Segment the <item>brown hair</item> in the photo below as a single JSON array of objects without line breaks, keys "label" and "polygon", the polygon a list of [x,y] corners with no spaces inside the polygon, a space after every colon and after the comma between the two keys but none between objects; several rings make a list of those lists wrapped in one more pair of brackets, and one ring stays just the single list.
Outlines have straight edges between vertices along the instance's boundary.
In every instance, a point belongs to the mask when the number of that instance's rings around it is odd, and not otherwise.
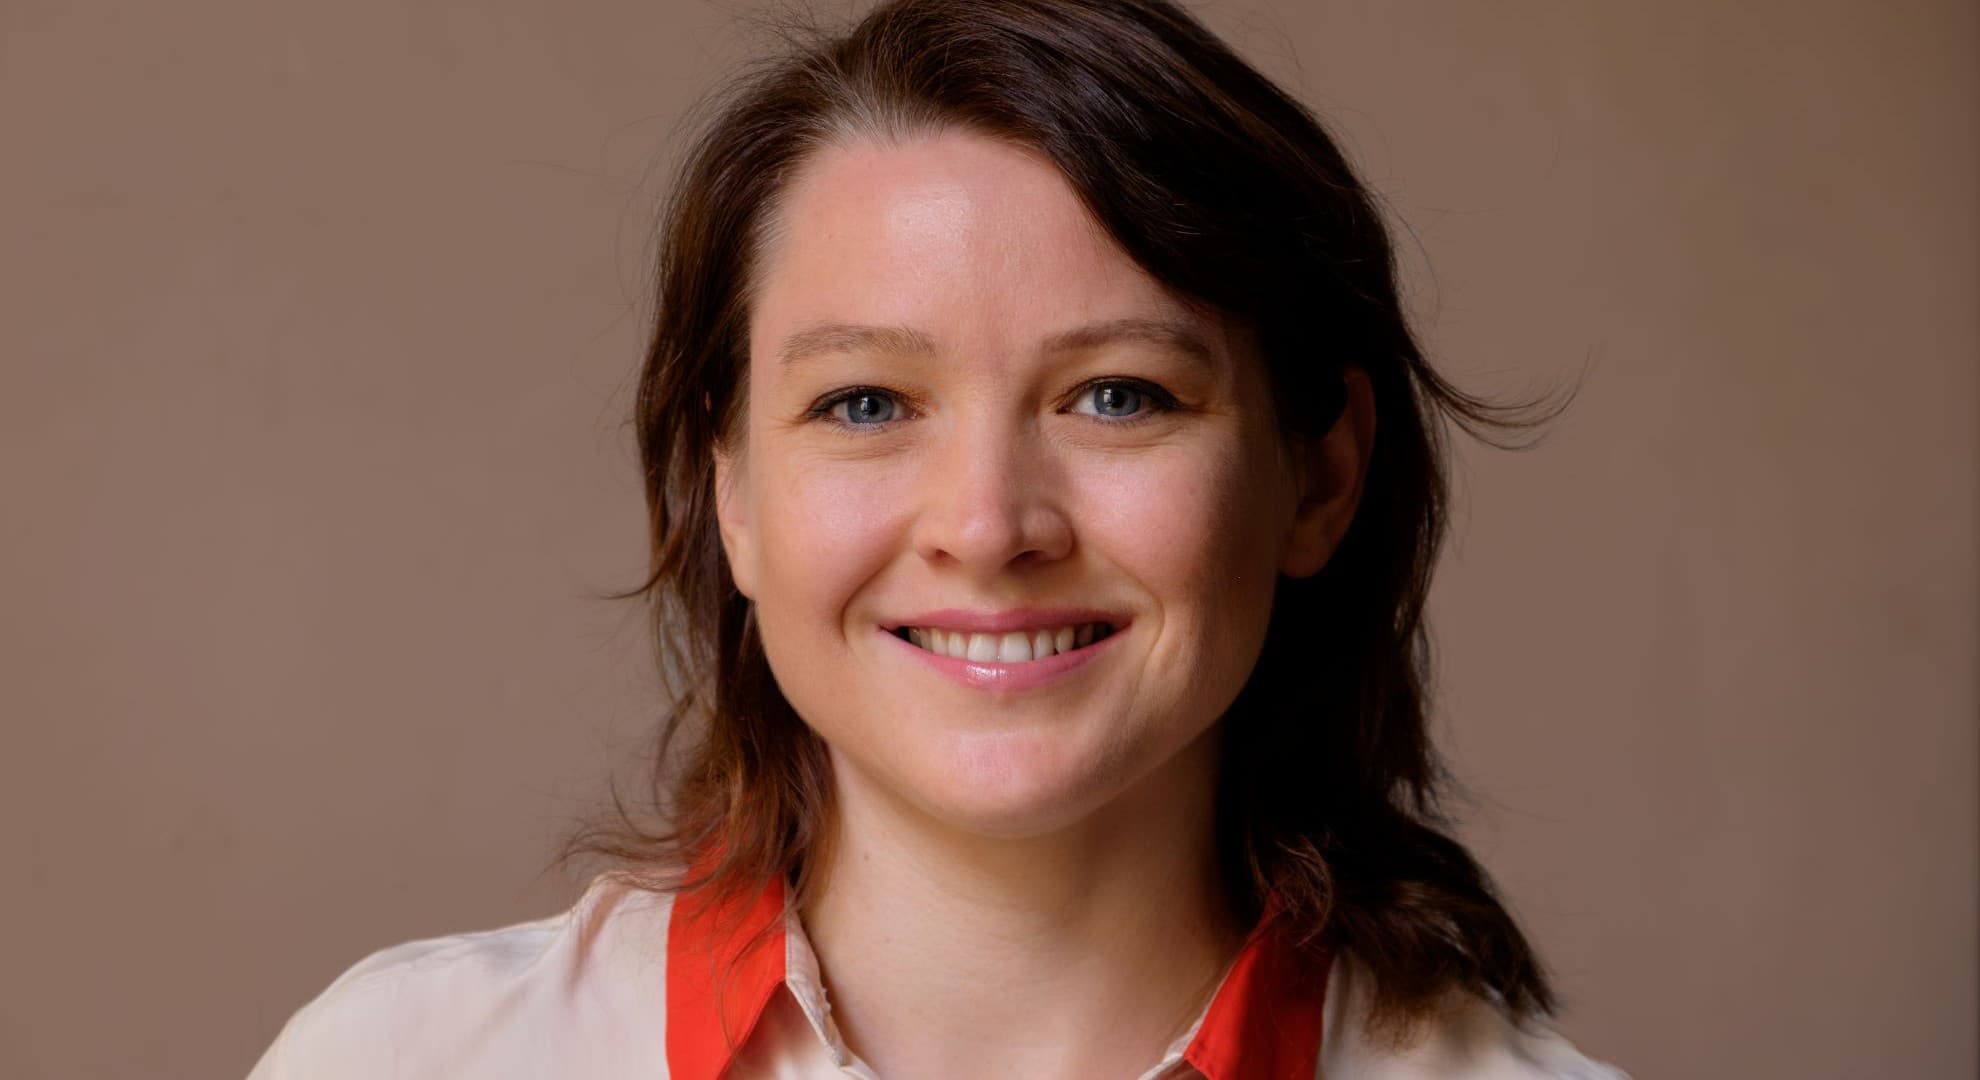
[{"label": "brown hair", "polygon": [[1401,1034],[1455,988],[1479,993],[1516,1020],[1554,1011],[1554,997],[1538,959],[1478,864],[1452,836],[1442,797],[1450,781],[1427,738],[1425,596],[1447,518],[1444,431],[1449,422],[1482,437],[1534,427],[1547,418],[1492,405],[1452,387],[1428,365],[1400,306],[1390,237],[1373,200],[1317,120],[1170,0],[893,0],[839,35],[794,31],[789,50],[744,73],[683,162],[663,216],[656,317],[635,411],[650,513],[651,575],[626,597],[647,597],[672,698],[652,760],[650,803],[635,811],[614,791],[614,814],[573,837],[564,854],[606,855],[643,887],[745,890],[784,874],[802,891],[833,805],[824,747],[778,692],[745,601],[730,578],[713,514],[712,453],[737,427],[742,409],[753,272],[786,180],[820,146],[962,129],[1045,153],[1113,239],[1156,280],[1255,329],[1288,437],[1322,434],[1333,419],[1344,366],[1368,373],[1379,419],[1358,514],[1331,561],[1313,578],[1279,580],[1266,642],[1252,676],[1226,716],[1217,827],[1226,880],[1239,914],[1255,917],[1274,893],[1309,949],[1345,946],[1374,974],[1373,1022]]}]

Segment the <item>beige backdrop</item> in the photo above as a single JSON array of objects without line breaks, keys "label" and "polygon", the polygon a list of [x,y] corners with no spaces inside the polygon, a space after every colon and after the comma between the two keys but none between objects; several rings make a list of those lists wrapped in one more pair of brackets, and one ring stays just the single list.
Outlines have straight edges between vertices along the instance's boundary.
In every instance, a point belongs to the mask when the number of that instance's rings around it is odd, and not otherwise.
[{"label": "beige backdrop", "polygon": [[[459,3],[7,0],[0,8],[0,821],[5,939],[0,1076],[241,1076],[290,1012],[365,952],[400,940],[545,915],[570,898],[572,882],[539,873],[561,831],[649,723],[654,693],[636,612],[587,595],[630,582],[641,564],[642,518],[625,428],[657,160],[691,98],[748,47],[734,19],[755,0]],[[1971,0],[1216,2],[1205,16],[1337,123],[1359,163],[1408,225],[1414,296],[1437,354],[1473,388],[1517,391],[1589,371],[1581,401],[1550,443],[1527,455],[1464,452],[1459,536],[1436,595],[1447,746],[1480,797],[1470,832],[1561,975],[1571,1037],[1643,1077],[1962,1078],[1975,1076],[1980,476],[1976,21]]]}]

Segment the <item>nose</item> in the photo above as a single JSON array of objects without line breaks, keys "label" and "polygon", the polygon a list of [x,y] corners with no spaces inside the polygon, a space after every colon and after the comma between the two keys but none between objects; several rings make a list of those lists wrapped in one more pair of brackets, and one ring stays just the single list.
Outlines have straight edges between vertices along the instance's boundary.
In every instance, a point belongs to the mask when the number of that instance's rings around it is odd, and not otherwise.
[{"label": "nose", "polygon": [[1073,529],[1059,501],[1061,467],[1041,438],[1018,425],[979,421],[959,421],[928,458],[919,481],[925,492],[911,536],[916,552],[930,564],[987,577],[1020,565],[1051,562],[1066,557],[1073,545]]}]

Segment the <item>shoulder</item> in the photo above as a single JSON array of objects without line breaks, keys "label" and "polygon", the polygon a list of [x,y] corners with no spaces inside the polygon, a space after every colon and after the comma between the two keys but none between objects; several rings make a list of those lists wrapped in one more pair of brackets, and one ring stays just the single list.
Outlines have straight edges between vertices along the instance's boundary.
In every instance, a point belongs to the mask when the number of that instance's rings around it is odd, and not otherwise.
[{"label": "shoulder", "polygon": [[1631,1080],[1625,1071],[1585,1055],[1556,1030],[1542,1024],[1516,1025],[1488,1001],[1470,993],[1453,993],[1442,1010],[1424,1024],[1411,1044],[1398,1048],[1371,1036],[1364,1025],[1372,976],[1349,952],[1336,957],[1329,974],[1318,1080]]},{"label": "shoulder", "polygon": [[599,1066],[594,1075],[647,1067],[639,1044],[626,1045],[625,1031],[647,1030],[663,1008],[665,942],[671,898],[599,878],[572,908],[557,915],[500,928],[407,942],[372,953],[349,968],[291,1017],[248,1080],[342,1080],[346,1078],[542,1076],[570,1066],[573,1052]]}]

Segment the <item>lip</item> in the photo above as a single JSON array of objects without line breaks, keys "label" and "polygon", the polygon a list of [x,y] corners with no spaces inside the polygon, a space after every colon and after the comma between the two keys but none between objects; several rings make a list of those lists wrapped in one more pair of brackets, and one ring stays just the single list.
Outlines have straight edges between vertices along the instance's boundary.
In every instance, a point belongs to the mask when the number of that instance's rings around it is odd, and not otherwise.
[{"label": "lip", "polygon": [[[964,687],[977,690],[1008,693],[1034,689],[1058,681],[1102,657],[1126,632],[1128,623],[1101,615],[1057,621],[983,623],[1012,615],[1004,612],[1001,616],[978,617],[982,629],[949,621],[905,622],[896,625],[929,626],[985,633],[1032,629],[1065,625],[1069,622],[1108,622],[1117,628],[1109,635],[1081,648],[1042,659],[1013,663],[970,661],[933,653],[895,635],[889,626],[876,627],[875,632],[890,646],[904,650],[935,673]],[[930,613],[953,618],[967,613]]]},{"label": "lip", "polygon": [[1118,632],[1127,628],[1129,617],[1121,613],[1088,608],[1016,608],[998,612],[987,612],[962,609],[941,609],[889,621],[883,628],[890,631],[904,627],[930,627],[945,630],[978,633],[998,633],[1036,630],[1092,622],[1106,622]]}]

